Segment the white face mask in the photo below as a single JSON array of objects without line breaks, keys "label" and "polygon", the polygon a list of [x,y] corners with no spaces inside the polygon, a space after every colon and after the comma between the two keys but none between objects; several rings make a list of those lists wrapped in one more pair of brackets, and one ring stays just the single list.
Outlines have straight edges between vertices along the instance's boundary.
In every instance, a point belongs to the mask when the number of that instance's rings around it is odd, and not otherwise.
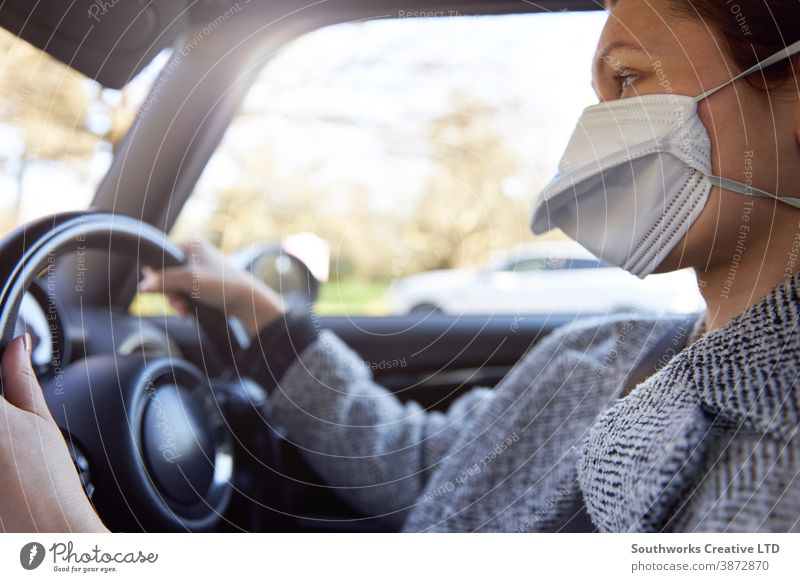
[{"label": "white face mask", "polygon": [[585,109],[572,136],[555,177],[534,202],[532,224],[533,233],[540,234],[557,227],[597,256],[640,277],[652,273],[687,232],[704,207],[713,186],[746,195],[774,198],[800,209],[800,199],[779,197],[745,184],[712,175],[710,137],[697,112],[697,103],[736,81],[800,52],[799,41],[738,75],[729,81],[696,97],[671,94],[656,94],[605,102]]}]

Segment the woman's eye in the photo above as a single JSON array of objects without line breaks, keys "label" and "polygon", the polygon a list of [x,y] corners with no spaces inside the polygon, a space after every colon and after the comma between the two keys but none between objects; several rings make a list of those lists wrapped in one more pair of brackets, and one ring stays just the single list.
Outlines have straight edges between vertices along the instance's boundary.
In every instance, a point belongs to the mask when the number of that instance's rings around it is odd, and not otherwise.
[{"label": "woman's eye", "polygon": [[623,92],[630,87],[632,83],[639,79],[639,75],[622,73],[617,77],[620,87],[621,92]]}]

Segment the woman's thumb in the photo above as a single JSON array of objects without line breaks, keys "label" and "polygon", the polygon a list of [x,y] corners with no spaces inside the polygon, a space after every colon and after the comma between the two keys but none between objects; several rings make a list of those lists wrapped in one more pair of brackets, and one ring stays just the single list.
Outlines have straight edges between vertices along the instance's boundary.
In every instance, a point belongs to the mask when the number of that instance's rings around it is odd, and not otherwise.
[{"label": "woman's thumb", "polygon": [[21,409],[46,418],[50,416],[41,388],[30,363],[31,337],[27,334],[17,338],[11,342],[5,351],[2,358],[0,377],[4,397],[7,402]]}]

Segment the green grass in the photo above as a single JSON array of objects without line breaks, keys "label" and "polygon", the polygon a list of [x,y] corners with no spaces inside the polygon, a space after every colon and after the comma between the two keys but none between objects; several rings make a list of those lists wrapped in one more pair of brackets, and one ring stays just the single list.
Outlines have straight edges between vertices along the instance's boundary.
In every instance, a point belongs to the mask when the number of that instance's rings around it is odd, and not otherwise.
[{"label": "green grass", "polygon": [[315,311],[321,315],[386,315],[389,310],[386,301],[386,295],[388,288],[388,283],[370,283],[358,281],[338,281],[321,285]]},{"label": "green grass", "polygon": [[[320,315],[368,315],[375,316],[388,314],[389,310],[385,298],[389,285],[385,283],[370,283],[358,281],[346,281],[321,284],[319,297],[314,311]],[[142,293],[137,295],[133,302],[130,310],[132,314],[144,316],[155,316],[172,315],[175,314],[162,294],[152,293]]]},{"label": "green grass", "polygon": [[134,298],[129,310],[132,315],[150,317],[169,315],[174,315],[175,313],[163,295],[159,293],[138,293]]}]

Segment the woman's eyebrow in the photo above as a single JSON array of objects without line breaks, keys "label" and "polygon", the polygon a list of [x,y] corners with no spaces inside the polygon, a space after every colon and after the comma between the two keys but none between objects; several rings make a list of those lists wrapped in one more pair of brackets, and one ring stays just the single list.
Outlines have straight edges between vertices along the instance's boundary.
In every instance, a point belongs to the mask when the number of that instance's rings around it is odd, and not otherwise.
[{"label": "woman's eyebrow", "polygon": [[602,60],[605,57],[615,50],[624,49],[647,53],[647,52],[641,44],[632,41],[618,40],[610,43],[597,52],[598,58]]}]

